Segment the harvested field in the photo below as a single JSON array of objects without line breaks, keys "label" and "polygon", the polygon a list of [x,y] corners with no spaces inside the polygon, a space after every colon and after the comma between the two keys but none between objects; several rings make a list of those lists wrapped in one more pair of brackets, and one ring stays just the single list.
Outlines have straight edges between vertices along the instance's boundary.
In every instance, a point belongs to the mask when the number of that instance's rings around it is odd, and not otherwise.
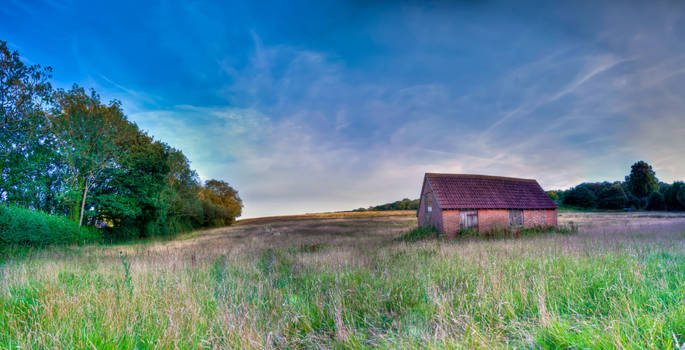
[{"label": "harvested field", "polygon": [[400,348],[432,347],[437,348],[674,348],[685,341],[685,215],[668,213],[560,213],[559,222],[563,225],[572,222],[579,226],[578,234],[542,234],[513,239],[430,239],[407,244],[395,240],[416,225],[415,212],[367,213],[338,213],[242,220],[236,226],[191,233],[171,241],[154,241],[116,246],[91,246],[49,249],[4,251],[0,268],[0,346],[7,348],[363,348],[375,347]]}]

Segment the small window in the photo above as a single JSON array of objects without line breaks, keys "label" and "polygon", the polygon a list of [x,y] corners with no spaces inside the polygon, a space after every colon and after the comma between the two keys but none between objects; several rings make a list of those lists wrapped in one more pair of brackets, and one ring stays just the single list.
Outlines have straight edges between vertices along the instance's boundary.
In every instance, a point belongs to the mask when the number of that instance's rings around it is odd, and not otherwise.
[{"label": "small window", "polygon": [[513,227],[522,227],[523,225],[523,214],[522,210],[509,210],[509,225]]},{"label": "small window", "polygon": [[473,210],[469,211],[461,211],[460,214],[460,228],[463,229],[477,229],[478,225],[478,216],[477,211]]}]

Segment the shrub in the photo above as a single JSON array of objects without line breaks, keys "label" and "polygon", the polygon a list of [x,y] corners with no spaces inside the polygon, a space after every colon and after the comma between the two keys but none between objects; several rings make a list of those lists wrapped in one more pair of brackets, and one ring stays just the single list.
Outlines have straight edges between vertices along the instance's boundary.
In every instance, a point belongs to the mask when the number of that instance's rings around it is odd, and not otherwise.
[{"label": "shrub", "polygon": [[96,230],[86,227],[79,228],[78,224],[63,217],[48,214],[43,212],[11,206],[0,205],[0,245],[33,245],[38,246],[68,244],[80,244],[95,241],[99,239],[99,235]]},{"label": "shrub", "polygon": [[658,192],[653,192],[649,195],[648,199],[647,210],[662,210],[666,209],[666,203],[662,194]]},{"label": "shrub", "polygon": [[399,241],[412,242],[429,238],[434,237],[438,237],[439,233],[435,227],[430,226],[426,227],[418,227],[413,229],[401,236],[396,239]]}]

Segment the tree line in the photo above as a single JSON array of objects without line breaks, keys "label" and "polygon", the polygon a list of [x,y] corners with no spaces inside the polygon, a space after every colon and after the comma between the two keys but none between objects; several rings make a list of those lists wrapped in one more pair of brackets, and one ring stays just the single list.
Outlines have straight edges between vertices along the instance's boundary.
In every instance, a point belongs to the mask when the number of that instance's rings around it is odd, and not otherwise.
[{"label": "tree line", "polygon": [[670,184],[659,181],[651,165],[643,161],[639,161],[631,166],[630,173],[625,177],[625,181],[607,182],[585,183],[580,184],[567,190],[547,191],[548,195],[558,203],[567,206],[589,209],[607,209],[611,210],[622,209],[645,210],[658,210],[681,211],[685,210],[685,184],[681,181],[676,181]]},{"label": "tree line", "polygon": [[237,191],[224,181],[211,179],[203,184],[183,153],[163,142],[153,138],[128,119],[118,101],[104,102],[96,92],[76,85],[67,90],[53,88],[50,82],[52,72],[51,68],[24,64],[17,51],[10,50],[5,41],[0,41],[0,203],[69,218],[80,226],[102,227],[105,238],[117,239],[136,238],[171,234],[196,228],[231,224],[241,214],[242,203]]},{"label": "tree line", "polygon": [[383,204],[375,206],[370,206],[367,208],[359,208],[352,211],[381,211],[404,210],[418,210],[419,206],[419,199],[411,200],[405,197],[404,199],[390,203]]}]

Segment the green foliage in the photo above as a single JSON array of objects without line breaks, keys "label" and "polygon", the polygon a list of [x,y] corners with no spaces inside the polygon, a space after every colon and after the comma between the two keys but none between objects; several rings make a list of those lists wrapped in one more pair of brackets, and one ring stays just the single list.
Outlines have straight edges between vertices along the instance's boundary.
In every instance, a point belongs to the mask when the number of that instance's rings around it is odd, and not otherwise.
[{"label": "green foliage", "polygon": [[560,200],[560,197],[558,191],[546,191],[546,193],[550,199],[551,199],[556,202]]},{"label": "green foliage", "polygon": [[462,229],[457,232],[457,237],[465,237],[494,239],[509,238],[518,238],[536,235],[553,233],[570,234],[574,234],[578,232],[578,226],[572,222],[567,225],[563,225],[556,228],[553,226],[537,226],[524,228],[504,227],[494,227],[486,231],[479,231],[475,229]]},{"label": "green foliage", "polygon": [[51,86],[48,80],[51,76],[51,68],[44,68],[38,65],[26,66],[17,51],[11,51],[5,41],[0,40],[0,180],[4,178],[4,173],[8,166],[6,158],[15,152],[25,151],[28,143],[37,139],[45,125],[44,120],[44,114],[41,105],[49,99]]},{"label": "green foliage", "polygon": [[231,187],[228,183],[218,180],[210,180],[205,183],[200,192],[200,200],[202,201],[204,216],[204,226],[220,226],[232,224],[236,217],[240,216],[242,209],[242,201],[238,195],[237,191]]},{"label": "green foliage", "polygon": [[652,169],[651,165],[643,161],[639,161],[632,165],[630,174],[625,178],[627,187],[632,194],[639,198],[644,198],[653,192],[657,191],[659,188],[659,183],[654,171]]},{"label": "green foliage", "polygon": [[439,236],[439,233],[435,227],[429,226],[423,227],[417,227],[412,229],[408,232],[397,238],[397,241],[412,242],[426,239],[431,238],[435,238]]},{"label": "green foliage", "polygon": [[564,197],[564,204],[566,205],[579,207],[584,208],[592,208],[596,206],[597,197],[593,191],[583,184],[582,184],[570,190]]},{"label": "green foliage", "polygon": [[40,246],[49,245],[80,244],[98,241],[100,238],[98,232],[91,228],[79,228],[76,223],[63,217],[52,215],[38,211],[4,205],[0,204],[0,245],[36,245]]},{"label": "green foliage", "polygon": [[411,200],[406,198],[401,200],[376,206],[372,206],[366,209],[362,208],[357,209],[353,211],[381,211],[404,210],[418,210],[419,206],[419,199]]},{"label": "green foliage", "polygon": [[626,203],[628,199],[620,183],[616,183],[603,187],[599,192],[597,199],[597,207],[600,209],[621,209],[625,208]]},{"label": "green foliage", "polygon": [[675,181],[672,185],[668,187],[664,193],[664,199],[668,210],[685,210],[685,201],[681,201],[678,194],[685,190],[685,183],[681,181]]},{"label": "green foliage", "polygon": [[665,210],[666,208],[666,201],[665,203],[664,196],[659,192],[654,192],[649,195],[648,199],[647,210]]},{"label": "green foliage", "polygon": [[[168,235],[200,227],[232,224],[241,213],[242,203],[235,190],[222,181],[210,180],[205,189],[182,152],[152,138],[127,119],[118,101],[103,103],[95,90],[88,91],[75,85],[69,90],[53,90],[48,82],[50,70],[35,66],[27,67],[21,61],[17,52],[9,52],[5,42],[0,41],[0,170],[0,202],[70,217],[80,225],[93,226],[106,224],[110,227],[104,230],[106,241]],[[27,240],[31,244],[50,244]]]}]

